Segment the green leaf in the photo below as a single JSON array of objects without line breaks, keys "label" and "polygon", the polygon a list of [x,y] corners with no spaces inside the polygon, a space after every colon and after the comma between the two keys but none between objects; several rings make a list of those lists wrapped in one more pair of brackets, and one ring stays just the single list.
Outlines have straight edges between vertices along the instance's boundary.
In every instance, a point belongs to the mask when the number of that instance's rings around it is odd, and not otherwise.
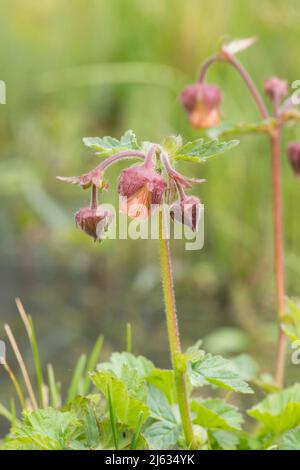
[{"label": "green leaf", "polygon": [[279,450],[300,450],[300,427],[291,431],[290,431],[284,435],[279,443]]},{"label": "green leaf", "polygon": [[136,137],[132,130],[128,130],[119,140],[110,136],[106,136],[102,138],[98,137],[84,137],[83,140],[84,145],[95,150],[98,155],[102,157],[108,156],[121,151],[128,150],[135,150],[139,148]]},{"label": "green leaf", "polygon": [[257,363],[250,355],[246,354],[241,354],[231,359],[232,362],[236,370],[245,381],[249,381],[254,380],[257,374],[258,370],[258,365]]},{"label": "green leaf", "polygon": [[148,387],[147,403],[150,410],[150,416],[155,419],[160,420],[167,421],[171,423],[176,423],[176,419],[171,407],[168,403],[166,398],[160,390],[150,384]]},{"label": "green leaf", "polygon": [[143,433],[143,435],[152,449],[162,449],[166,450],[175,445],[180,435],[180,427],[178,424],[174,424],[167,421],[156,421],[149,426]]},{"label": "green leaf", "polygon": [[189,363],[189,373],[192,386],[197,387],[209,384],[235,392],[248,393],[253,393],[253,392],[247,383],[243,379],[240,374],[236,372],[236,369],[230,361],[219,356],[214,356],[210,354],[207,354],[198,360]]},{"label": "green leaf", "polygon": [[175,385],[174,374],[173,370],[169,370],[156,368],[151,371],[151,372],[146,378],[147,382],[153,385],[157,388],[162,391],[165,396],[170,404],[173,404],[177,402],[177,395]]},{"label": "green leaf", "polygon": [[222,431],[220,430],[221,431],[216,431],[212,432],[212,435],[216,442],[218,447],[219,448],[223,450],[236,450],[239,443],[239,439],[234,433],[226,431]]},{"label": "green leaf", "polygon": [[261,402],[253,407],[248,412],[249,415],[263,424],[264,430],[270,432],[275,435],[280,435],[300,425],[300,384],[295,384],[295,385],[282,391],[270,395]]},{"label": "green leaf", "polygon": [[168,153],[171,157],[174,156],[174,155],[178,149],[182,147],[183,143],[182,138],[180,135],[173,135],[166,138],[165,138],[162,144],[163,147]]},{"label": "green leaf", "polygon": [[171,446],[175,445],[180,434],[181,427],[177,421],[175,416],[165,396],[160,390],[150,384],[148,387],[148,401],[147,401],[150,411],[150,416],[153,420],[148,421],[144,427],[143,434],[151,448],[160,449],[167,449]]},{"label": "green leaf", "polygon": [[108,387],[110,388],[111,398],[115,413],[119,422],[133,428],[136,428],[140,413],[143,412],[143,422],[149,416],[149,409],[146,404],[132,396],[127,389],[125,384],[119,379],[115,377],[109,372],[99,371],[90,374],[92,380],[96,386],[108,400]]},{"label": "green leaf", "polygon": [[281,326],[285,333],[292,342],[300,341],[300,308],[299,304],[294,301],[290,299],[287,299],[286,312],[283,317]]},{"label": "green leaf", "polygon": [[222,122],[218,127],[210,128],[207,132],[208,136],[213,139],[226,138],[238,135],[250,134],[257,133],[265,133],[270,126],[270,120],[266,121],[255,123],[246,123]]},{"label": "green leaf", "polygon": [[148,445],[144,437],[140,433],[138,434],[133,430],[122,424],[117,423],[116,428],[116,432],[117,434],[114,438],[111,426],[109,420],[103,420],[99,425],[99,429],[101,437],[101,440],[97,450],[108,450],[115,449],[114,440],[117,439],[118,443],[118,450],[130,450],[134,438],[135,450],[148,449]]},{"label": "green leaf", "polygon": [[192,411],[194,412],[196,416],[193,420],[194,423],[206,428],[211,429],[234,430],[240,430],[243,419],[242,415],[238,411],[236,407],[227,403],[220,399],[209,399],[201,401],[192,401],[191,406]]},{"label": "green leaf", "polygon": [[19,427],[13,429],[12,434],[16,441],[15,443],[16,447],[24,445],[31,445],[40,449],[49,450],[58,450],[67,449],[71,440],[77,433],[77,427],[79,423],[75,416],[68,412],[62,412],[49,407],[45,409],[24,413],[24,423]]},{"label": "green leaf", "polygon": [[239,140],[233,140],[226,142],[220,142],[217,140],[203,141],[205,140],[201,138],[194,141],[188,143],[178,149],[175,154],[174,157],[175,160],[180,160],[194,162],[204,162],[209,159],[215,157],[220,154],[235,147],[239,144]]},{"label": "green leaf", "polygon": [[111,355],[109,362],[102,363],[97,365],[97,370],[108,370],[114,372],[120,379],[123,365],[127,365],[130,369],[135,369],[138,375],[142,378],[150,374],[154,367],[153,363],[149,360],[142,356],[136,356],[129,352],[125,352],[119,353],[116,352]]}]

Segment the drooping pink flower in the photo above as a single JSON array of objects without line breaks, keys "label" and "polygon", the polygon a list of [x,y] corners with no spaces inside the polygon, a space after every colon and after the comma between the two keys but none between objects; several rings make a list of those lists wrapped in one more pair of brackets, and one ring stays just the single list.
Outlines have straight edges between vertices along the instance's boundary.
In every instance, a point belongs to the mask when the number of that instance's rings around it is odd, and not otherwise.
[{"label": "drooping pink flower", "polygon": [[118,191],[122,198],[121,210],[127,213],[130,217],[138,219],[144,219],[148,217],[151,209],[151,205],[160,204],[162,200],[163,194],[167,187],[166,183],[160,174],[156,172],[152,166],[143,164],[145,165],[133,166],[122,171],[119,181],[118,187]]},{"label": "drooping pink flower", "polygon": [[293,141],[288,144],[287,149],[287,153],[288,159],[294,172],[296,176],[300,176],[300,141]]},{"label": "drooping pink flower", "polygon": [[280,99],[287,95],[288,93],[288,88],[287,81],[284,80],[277,77],[271,77],[270,79],[266,80],[264,84],[264,88],[266,95],[270,97],[272,99],[276,99],[274,98]]},{"label": "drooping pink flower", "polygon": [[196,232],[198,228],[200,217],[201,202],[199,198],[195,196],[186,196],[185,198],[177,201],[171,205],[170,210],[170,214],[173,220],[175,220],[183,224],[188,226],[192,231]]},{"label": "drooping pink flower", "polygon": [[112,218],[112,213],[108,210],[102,207],[103,206],[99,206],[95,208],[88,207],[82,208],[75,214],[75,223],[79,228],[90,236],[96,241],[97,240],[101,241],[104,233],[107,229],[110,222]]},{"label": "drooping pink flower", "polygon": [[192,126],[196,128],[209,128],[218,125],[220,121],[220,112],[221,94],[220,89],[216,86],[203,83],[196,83],[187,86],[181,93],[181,101],[188,115],[189,120]]}]

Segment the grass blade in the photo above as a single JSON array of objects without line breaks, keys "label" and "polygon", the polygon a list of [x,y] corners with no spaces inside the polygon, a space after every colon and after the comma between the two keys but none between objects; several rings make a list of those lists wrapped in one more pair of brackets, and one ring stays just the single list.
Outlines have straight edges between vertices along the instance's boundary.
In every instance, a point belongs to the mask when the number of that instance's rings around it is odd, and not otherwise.
[{"label": "grass blade", "polygon": [[126,351],[129,353],[133,352],[132,351],[132,332],[131,325],[132,324],[128,323],[126,325]]},{"label": "grass blade", "polygon": [[83,383],[83,394],[87,394],[89,390],[90,386],[90,382],[89,373],[90,372],[94,370],[99,359],[103,344],[104,339],[103,335],[100,335],[97,339],[90,355],[88,359],[85,377]]},{"label": "grass blade", "polygon": [[66,402],[68,403],[73,399],[74,399],[78,392],[79,385],[85,368],[86,362],[86,357],[85,355],[81,355],[76,365],[67,394],[67,398]]},{"label": "grass blade", "polygon": [[38,407],[36,399],[26,367],[24,361],[17,344],[13,334],[8,324],[5,324],[4,327],[5,330],[12,348],[14,352],[21,370],[25,385],[27,389],[30,401],[33,409],[38,409]]},{"label": "grass blade", "polygon": [[36,373],[39,398],[41,407],[45,408],[45,403],[43,389],[43,379],[42,370],[39,352],[38,350],[35,331],[32,318],[28,316],[20,299],[18,298],[15,299],[18,311],[25,326],[28,336],[32,351],[33,355]]},{"label": "grass blade", "polygon": [[115,413],[114,411],[112,399],[110,386],[108,385],[107,389],[108,391],[108,399],[109,411],[110,419],[112,430],[115,447],[116,450],[118,450],[118,445],[117,430],[117,426]]},{"label": "grass blade", "polygon": [[6,361],[3,365],[11,380],[14,386],[18,397],[20,402],[21,407],[23,410],[26,409],[26,402],[20,385],[11,369],[7,363]]},{"label": "grass blade", "polygon": [[130,446],[130,450],[135,450],[136,448],[137,441],[141,430],[142,422],[144,414],[142,411],[139,414],[138,419],[137,426],[132,439]]},{"label": "grass blade", "polygon": [[51,364],[48,364],[47,367],[48,383],[49,387],[50,397],[51,406],[55,408],[58,406],[59,400],[56,382],[55,379],[54,370]]}]

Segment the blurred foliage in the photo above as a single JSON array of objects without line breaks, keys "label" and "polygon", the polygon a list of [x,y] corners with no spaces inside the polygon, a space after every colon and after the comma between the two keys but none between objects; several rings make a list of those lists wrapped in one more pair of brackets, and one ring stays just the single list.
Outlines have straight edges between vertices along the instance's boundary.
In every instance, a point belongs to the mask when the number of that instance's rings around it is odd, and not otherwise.
[{"label": "blurred foliage", "polygon": [[[73,212],[87,202],[87,193],[55,181],[55,175],[79,174],[93,167],[98,159],[82,145],[82,136],[121,135],[127,128],[133,128],[141,140],[159,140],[171,133],[181,133],[188,141],[202,136],[190,128],[177,98],[182,86],[194,80],[200,63],[215,50],[216,45],[224,34],[234,38],[255,35],[260,39],[256,45],[243,53],[242,60],[262,90],[263,80],[274,74],[287,78],[290,83],[299,78],[298,49],[300,12],[298,0],[253,0],[249,2],[227,0],[225,9],[223,0],[151,0],[72,0],[52,0],[34,1],[2,0],[0,23],[0,77],[7,85],[7,105],[0,105],[0,169],[1,173],[0,240],[0,318],[18,329],[14,298],[19,295],[28,309],[34,316],[42,346],[42,362],[58,363],[67,378],[74,357],[90,346],[101,331],[113,348],[122,349],[126,321],[132,322],[135,341],[134,350],[151,357],[160,367],[169,364],[157,264],[157,245],[155,241],[110,241],[96,246],[73,227]],[[270,167],[267,142],[264,136],[244,137],[231,156],[201,166],[186,166],[186,174],[208,179],[197,191],[205,205],[205,248],[200,252],[186,252],[181,241],[173,244],[179,318],[184,345],[212,333],[215,329],[224,328],[229,342],[220,339],[221,348],[228,350],[234,333],[233,353],[239,350],[241,342],[262,364],[263,370],[273,366],[275,338],[272,263],[272,225]],[[282,154],[286,250],[286,277],[288,294],[299,294],[300,255],[298,223],[300,188]],[[224,89],[223,116],[232,121],[257,122],[258,116],[240,79],[231,68],[219,63],[209,72],[209,79]],[[1,368],[1,402],[10,392]],[[288,140],[296,138],[299,128],[291,128],[285,134],[283,149]],[[115,184],[118,169],[110,170],[111,187]],[[296,366],[290,366],[289,377],[297,376]],[[20,344],[26,357],[29,351],[21,339]],[[105,200],[110,201],[116,196],[108,192]]]}]

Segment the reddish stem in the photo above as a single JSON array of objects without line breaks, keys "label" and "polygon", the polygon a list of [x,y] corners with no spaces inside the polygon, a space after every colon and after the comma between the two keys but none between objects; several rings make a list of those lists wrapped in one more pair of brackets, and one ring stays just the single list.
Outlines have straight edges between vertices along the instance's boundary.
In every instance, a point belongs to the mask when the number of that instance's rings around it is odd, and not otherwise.
[{"label": "reddish stem", "polygon": [[274,249],[276,292],[277,304],[277,309],[279,325],[279,333],[276,364],[276,382],[278,386],[282,387],[284,379],[286,342],[286,337],[280,326],[281,319],[284,314],[285,304],[285,290],[284,273],[283,250],[283,237],[282,214],[281,187],[280,151],[281,128],[278,124],[271,137],[272,157],[272,170],[273,192],[273,208],[274,230]]}]

